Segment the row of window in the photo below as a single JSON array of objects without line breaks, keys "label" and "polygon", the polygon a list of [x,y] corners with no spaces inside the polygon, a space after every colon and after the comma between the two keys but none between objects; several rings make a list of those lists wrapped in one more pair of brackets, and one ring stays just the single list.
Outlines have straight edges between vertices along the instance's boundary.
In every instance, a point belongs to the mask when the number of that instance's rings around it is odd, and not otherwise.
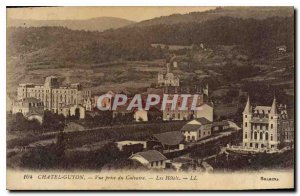
[{"label": "row of window", "polygon": [[[263,118],[263,117],[267,118],[270,116],[267,114],[253,114],[253,117],[258,117]],[[247,118],[247,115],[245,115],[245,118]],[[273,119],[273,116],[271,116],[271,119]]]},{"label": "row of window", "polygon": [[[253,135],[253,132],[251,132],[251,138],[252,140],[254,135],[254,139],[257,140],[258,138],[258,133],[256,132],[255,131]],[[259,139],[262,140],[263,140],[263,134],[261,131],[259,134]],[[268,140],[269,139],[269,135],[266,131],[265,136],[265,140]],[[270,137],[270,141],[273,141],[273,136],[271,133]],[[247,133],[246,132],[244,138],[247,139],[248,137]]]},{"label": "row of window", "polygon": [[[259,148],[259,144],[257,143],[251,143],[250,142],[249,147]],[[266,145],[262,144],[260,144],[260,148],[263,148],[268,147]],[[271,144],[271,148],[274,148],[276,146],[272,145]],[[245,145],[246,146],[247,146],[246,142]]]},{"label": "row of window", "polygon": [[154,161],[156,162],[151,162],[151,167],[155,166],[153,165],[159,166],[159,162],[161,166],[162,164],[163,166],[163,161]]},{"label": "row of window", "polygon": [[[252,129],[255,129],[253,128],[257,129],[259,127],[261,131],[262,129],[263,131],[263,127],[261,123],[259,126],[256,124],[254,124],[253,126],[252,124]],[[247,121],[246,123],[245,121],[245,127],[249,126],[248,125]],[[270,128],[273,129],[273,124],[270,124]],[[266,130],[268,130],[268,125],[265,126]]]},{"label": "row of window", "polygon": [[[171,118],[174,119],[176,118],[176,114],[174,113],[172,113]],[[181,119],[181,113],[177,113],[177,119]],[[167,118],[170,118],[170,114],[168,112],[167,114]],[[184,117],[182,118],[187,118],[187,115],[183,115]]]},{"label": "row of window", "polygon": [[[76,90],[53,90],[53,93],[63,93],[67,94],[68,93],[75,94],[76,92]],[[28,92],[36,92],[36,93],[38,92],[43,93],[44,91],[45,90],[30,89],[28,89]],[[89,91],[87,91],[84,93],[88,95],[89,93]],[[51,90],[46,90],[47,93],[51,92],[49,91]],[[23,89],[23,91],[24,93],[26,89]]]},{"label": "row of window", "polygon": [[37,103],[29,103],[29,107],[43,106],[43,103],[41,102]]}]

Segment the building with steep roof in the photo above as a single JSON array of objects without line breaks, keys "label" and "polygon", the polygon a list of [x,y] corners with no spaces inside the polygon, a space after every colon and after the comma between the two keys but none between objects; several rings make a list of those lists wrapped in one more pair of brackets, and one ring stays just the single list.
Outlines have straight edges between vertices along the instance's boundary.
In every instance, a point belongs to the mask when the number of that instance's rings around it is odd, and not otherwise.
[{"label": "building with steep roof", "polygon": [[287,115],[286,110],[284,113],[282,108],[278,108],[276,98],[274,97],[273,101],[271,106],[251,106],[249,96],[246,105],[243,112],[243,146],[248,148],[259,149],[278,149],[279,145],[281,142],[281,130],[280,125],[282,120],[286,119]]},{"label": "building with steep roof", "polygon": [[181,132],[183,133],[185,140],[185,141],[190,142],[195,142],[200,140],[211,135],[212,123],[212,122],[203,117],[201,118],[195,119],[189,122],[181,128]]},{"label": "building with steep roof", "polygon": [[183,144],[184,138],[183,134],[179,131],[170,131],[172,132],[167,132],[156,134],[153,135],[154,138],[160,143],[162,147],[164,152],[169,152],[178,150],[182,150],[184,149],[184,145]]},{"label": "building with steep roof", "polygon": [[166,167],[166,163],[167,159],[163,154],[158,151],[154,150],[150,150],[146,151],[140,152],[134,154],[129,157],[129,159],[134,160],[147,167],[147,168],[154,169],[163,169]]}]

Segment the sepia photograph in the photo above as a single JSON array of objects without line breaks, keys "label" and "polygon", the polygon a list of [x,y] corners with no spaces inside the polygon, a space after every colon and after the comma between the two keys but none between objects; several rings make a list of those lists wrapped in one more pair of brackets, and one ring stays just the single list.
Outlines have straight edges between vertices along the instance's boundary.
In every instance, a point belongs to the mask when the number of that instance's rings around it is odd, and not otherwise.
[{"label": "sepia photograph", "polygon": [[95,7],[6,7],[6,177],[8,190],[276,190],[295,190],[295,174],[295,15],[294,7],[280,6],[225,6],[203,7],[196,6],[124,7]]}]

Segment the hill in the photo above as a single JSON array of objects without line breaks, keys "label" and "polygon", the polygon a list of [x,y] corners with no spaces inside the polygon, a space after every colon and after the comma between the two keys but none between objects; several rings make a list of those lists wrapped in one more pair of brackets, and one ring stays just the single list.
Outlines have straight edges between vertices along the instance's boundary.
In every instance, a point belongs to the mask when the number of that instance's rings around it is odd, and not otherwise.
[{"label": "hill", "polygon": [[128,20],[120,18],[110,17],[97,17],[99,18],[95,18],[83,20],[28,20],[12,19],[8,19],[7,23],[9,28],[10,27],[33,27],[52,26],[65,27],[74,30],[98,31],[103,31],[109,29],[115,29],[123,27],[129,25],[134,24],[135,22]]},{"label": "hill", "polygon": [[[149,87],[157,78],[157,72],[164,70],[166,60],[172,56],[177,55],[179,64],[182,83],[195,84],[207,76],[213,78],[209,87],[217,87],[224,84],[234,84],[246,79],[248,81],[267,80],[272,84],[285,85],[287,89],[293,90],[292,85],[280,83],[285,80],[293,85],[294,25],[294,17],[273,17],[264,19],[221,17],[214,20],[210,20],[200,23],[195,22],[172,24],[162,24],[147,26],[128,26],[113,30],[106,30],[102,32],[71,30],[65,27],[7,27],[7,91],[15,91],[17,84],[25,82],[43,83],[44,77],[48,75],[57,75],[64,83],[75,82],[80,82],[95,93],[118,89],[139,88]],[[167,48],[151,46],[155,43],[174,45],[193,46],[173,52]],[[285,45],[287,49],[286,54],[278,56],[277,46]],[[201,49],[201,44],[205,45],[205,49]],[[276,72],[281,68],[282,72]]]},{"label": "hill", "polygon": [[7,33],[7,41],[8,45],[7,50],[8,57],[13,56],[27,55],[31,60],[26,62],[56,62],[65,66],[76,63],[89,65],[119,60],[150,60],[164,57],[164,53],[162,48],[152,47],[151,43],[157,43],[179,45],[199,45],[202,43],[212,49],[218,45],[239,45],[250,57],[267,57],[268,53],[272,53],[278,45],[286,45],[289,51],[293,51],[294,39],[293,17],[285,18],[268,18],[263,20],[247,19],[240,19],[227,17],[223,17],[215,20],[208,21],[201,23],[191,23],[167,25],[157,25],[137,27],[137,26],[126,27],[114,30],[107,30],[103,32],[96,32],[76,31],[61,27],[52,27],[8,28]]},{"label": "hill", "polygon": [[293,17],[294,11],[292,7],[218,7],[217,9],[210,10],[203,12],[193,12],[186,14],[175,14],[168,16],[164,16],[155,18],[148,20],[143,21],[135,24],[137,26],[148,26],[162,24],[168,24],[189,23],[193,22],[198,23],[204,22],[209,20],[213,20],[217,19],[221,17],[228,17],[246,19],[251,18],[260,20],[272,17]]}]

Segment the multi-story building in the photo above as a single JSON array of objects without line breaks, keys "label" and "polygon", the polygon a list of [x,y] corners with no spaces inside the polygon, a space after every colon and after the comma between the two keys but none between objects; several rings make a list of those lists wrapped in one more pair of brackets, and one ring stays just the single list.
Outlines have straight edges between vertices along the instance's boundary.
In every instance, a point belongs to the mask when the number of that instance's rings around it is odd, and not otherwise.
[{"label": "multi-story building", "polygon": [[81,85],[79,83],[75,83],[68,86],[60,86],[57,77],[53,76],[48,76],[50,77],[46,77],[44,84],[31,84],[33,83],[19,84],[17,91],[17,96],[18,100],[23,100],[21,99],[32,97],[38,99],[42,101],[45,109],[58,113],[62,111],[63,107],[70,105],[81,105],[85,106],[86,104],[89,110],[91,108],[90,103],[91,91],[87,90],[83,90]]},{"label": "multi-story building", "polygon": [[282,121],[281,119],[279,126],[280,124],[281,134],[281,142],[290,143],[288,144],[293,144],[294,142],[294,119],[283,119]]},{"label": "multi-story building", "polygon": [[277,107],[277,102],[274,96],[273,102],[271,106],[258,106],[252,107],[250,104],[249,96],[243,113],[243,146],[247,148],[262,149],[278,149],[279,145],[281,141],[282,130],[280,126],[281,123],[286,120],[287,116],[286,110],[283,108]]},{"label": "multi-story building", "polygon": [[[171,103],[167,103],[165,108],[163,111],[163,120],[189,120],[189,119],[205,117],[211,121],[213,121],[213,107],[211,104],[207,104],[208,96],[208,87],[207,85],[204,89],[200,87],[184,87],[168,86],[163,88],[163,95],[167,95],[169,100],[173,99],[174,95],[178,95],[178,97],[175,109],[172,109],[172,105]],[[184,97],[180,95],[185,95],[188,94],[192,96],[187,99],[187,105],[185,110],[180,110],[181,107],[183,102]],[[198,97],[196,105],[196,107],[200,107],[201,110],[193,110],[192,106],[193,102],[193,95],[197,95]]]},{"label": "multi-story building", "polygon": [[39,121],[41,124],[43,121],[44,107],[43,102],[36,98],[32,98],[24,98],[14,103],[13,102],[12,111],[13,114],[22,113],[24,117],[30,120],[35,119]]}]

